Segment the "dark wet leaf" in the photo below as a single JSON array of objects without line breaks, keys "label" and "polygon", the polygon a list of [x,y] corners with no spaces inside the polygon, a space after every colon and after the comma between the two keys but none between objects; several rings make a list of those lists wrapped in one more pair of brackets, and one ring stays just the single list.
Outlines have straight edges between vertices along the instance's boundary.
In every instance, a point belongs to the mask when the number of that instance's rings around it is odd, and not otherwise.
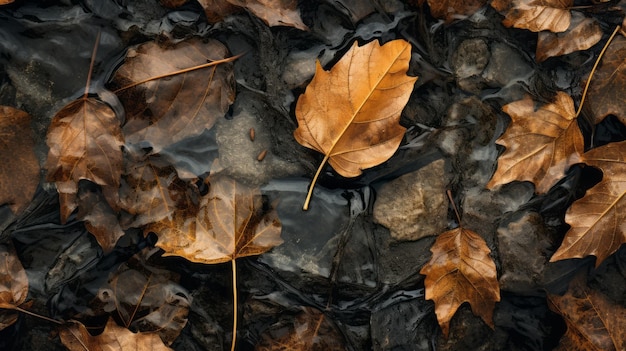
[{"label": "dark wet leaf", "polygon": [[548,31],[542,31],[538,33],[538,40],[536,50],[536,58],[537,62],[542,62],[551,57],[563,55],[582,50],[587,50],[599,42],[602,37],[602,31],[597,21],[593,18],[586,17],[578,12],[573,12],[569,28],[565,32],[555,33]]},{"label": "dark wet leaf", "polygon": [[18,313],[12,309],[24,303],[27,297],[29,284],[26,273],[22,265],[13,248],[3,244],[0,247],[0,330],[4,329],[17,321]]},{"label": "dark wet leaf", "polygon": [[490,5],[504,15],[503,24],[508,27],[527,29],[534,32],[538,32],[546,30],[557,33],[566,31],[570,26],[571,15],[570,9],[573,5],[573,0],[493,0]]},{"label": "dark wet leaf", "polygon": [[35,145],[30,124],[30,116],[25,112],[6,106],[0,106],[0,163],[3,167],[0,167],[0,205],[9,204],[14,214],[18,214],[25,208],[32,198],[39,182],[39,163],[34,151]]},{"label": "dark wet leaf", "polygon": [[450,23],[457,19],[471,15],[483,6],[487,4],[488,0],[428,0],[428,2],[432,16],[440,19],[444,19],[446,23]]},{"label": "dark wet leaf", "polygon": [[443,333],[447,338],[449,331],[450,321],[462,303],[468,302],[474,314],[482,318],[487,324],[493,328],[493,313],[496,301],[500,301],[500,292],[495,264],[490,255],[490,251],[485,242],[479,235],[470,230],[459,227],[440,234],[431,248],[432,256],[430,260],[419,272],[427,277],[424,282],[425,286],[426,298],[435,302],[435,312]]}]

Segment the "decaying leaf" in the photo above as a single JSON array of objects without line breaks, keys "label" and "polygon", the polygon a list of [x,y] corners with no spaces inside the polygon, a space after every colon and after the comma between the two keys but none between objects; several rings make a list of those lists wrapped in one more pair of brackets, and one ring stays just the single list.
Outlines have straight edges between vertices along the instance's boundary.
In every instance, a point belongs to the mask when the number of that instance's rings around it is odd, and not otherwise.
[{"label": "decaying leaf", "polygon": [[432,16],[437,18],[444,19],[446,23],[450,23],[456,19],[471,15],[488,2],[487,0],[471,0],[467,1],[461,0],[428,0],[428,2]]},{"label": "decaying leaf", "polygon": [[585,101],[584,110],[592,116],[596,123],[601,122],[607,115],[612,114],[619,118],[622,123],[626,125],[626,59],[626,38],[618,34],[613,40],[608,47],[604,55],[598,68],[594,74],[590,84],[587,98]]},{"label": "decaying leaf", "polygon": [[395,40],[380,46],[376,40],[359,47],[356,41],[351,48],[330,71],[325,71],[317,60],[315,76],[298,100],[295,111],[298,125],[293,137],[302,145],[318,151],[325,156],[311,184],[312,189],[321,170],[327,161],[343,177],[355,177],[361,174],[363,170],[380,164],[390,158],[396,151],[404,135],[406,129],[399,124],[400,115],[410,96],[417,77],[407,76],[407,72],[411,54],[411,45],[403,40]]},{"label": "decaying leaf", "polygon": [[573,0],[493,0],[490,5],[505,16],[503,23],[506,27],[510,27],[526,29],[534,32],[538,32],[546,30],[557,33],[566,31],[570,25],[571,16],[570,9],[573,5]]},{"label": "decaying leaf", "polygon": [[199,4],[203,7],[207,18],[210,23],[215,23],[220,22],[226,17],[230,15],[238,12],[243,11],[241,8],[232,4],[227,0],[198,0]]},{"label": "decaying leaf", "polygon": [[268,26],[288,26],[297,28],[303,30],[308,30],[308,27],[301,20],[299,11],[297,7],[297,0],[198,0],[205,10],[208,20],[213,21],[220,20],[226,16],[237,11],[238,8],[244,8],[265,22]]},{"label": "decaying leaf", "polygon": [[115,90],[126,111],[126,122],[122,128],[128,145],[146,142],[152,149],[153,153],[158,153],[162,148],[189,137],[199,135],[206,129],[210,129],[218,118],[223,117],[234,99],[234,84],[232,64],[224,63],[167,77],[162,79],[149,80],[149,79],[210,62],[224,59],[229,55],[226,47],[218,41],[210,39],[205,41],[196,37],[171,46],[161,46],[155,42],[148,42],[128,51],[124,64],[117,70],[111,83],[111,89]]},{"label": "decaying leaf", "polygon": [[582,161],[589,165],[601,169],[603,173],[602,181],[589,190],[584,197],[576,201],[567,211],[565,220],[571,227],[565,236],[561,245],[550,260],[555,261],[571,258],[580,258],[592,255],[596,256],[596,267],[617,250],[626,240],[626,141],[607,144],[584,153]]},{"label": "decaying leaf", "polygon": [[541,194],[546,192],[560,179],[564,176],[566,170],[572,165],[580,162],[584,146],[584,141],[576,120],[573,101],[570,96],[563,92],[558,92],[553,103],[536,108],[533,100],[529,97],[508,104],[503,107],[503,111],[511,117],[512,121],[504,134],[497,140],[498,144],[506,147],[505,152],[499,157],[497,170],[486,187],[491,188],[514,181],[530,181],[534,183],[537,192]]},{"label": "decaying leaf", "polygon": [[567,327],[565,335],[561,338],[559,346],[554,350],[561,351],[593,351],[613,351],[626,350],[626,330],[623,325],[626,320],[626,308],[611,301],[601,293],[587,286],[585,274],[574,279],[570,284],[567,292],[563,296],[548,294],[548,300],[550,309],[562,316],[565,320]]},{"label": "decaying leaf", "polygon": [[35,145],[30,124],[30,117],[27,113],[8,106],[0,106],[0,164],[3,164],[0,168],[0,205],[8,203],[15,214],[19,214],[31,200],[39,182],[39,163],[34,151]]},{"label": "decaying leaf", "polygon": [[77,198],[78,209],[77,218],[85,222],[85,226],[90,233],[94,236],[105,253],[110,252],[115,246],[119,238],[123,236],[124,232],[120,226],[117,215],[105,200],[101,192],[96,190],[90,190],[79,188]]},{"label": "decaying leaf", "polygon": [[133,333],[127,329],[119,326],[110,318],[104,330],[100,335],[92,336],[87,330],[84,325],[78,322],[74,322],[62,328],[59,333],[63,345],[70,351],[139,351],[171,351],[172,349],[166,346],[157,333]]},{"label": "decaying leaf", "polygon": [[209,176],[210,188],[209,193],[201,199],[198,213],[190,213],[184,209],[176,211],[172,218],[148,226],[147,231],[155,232],[159,238],[157,245],[165,250],[166,255],[177,255],[194,262],[210,264],[226,262],[242,257],[260,254],[282,243],[280,236],[281,230],[281,225],[275,210],[264,213],[261,196],[259,189],[249,187],[220,174]]},{"label": "decaying leaf", "polygon": [[22,265],[13,248],[0,243],[0,331],[14,323],[18,317],[18,313],[12,309],[23,304],[27,297],[29,284],[26,273]]},{"label": "decaying leaf", "polygon": [[48,171],[47,180],[56,183],[59,194],[61,207],[61,219],[64,223],[77,205],[78,182],[83,179],[88,180],[101,186],[104,196],[113,210],[118,210],[118,191],[122,169],[122,152],[121,148],[124,143],[119,120],[111,107],[105,103],[94,98],[83,97],[68,104],[55,115],[48,130],[47,143],[50,148],[46,165]]},{"label": "decaying leaf", "polygon": [[555,33],[548,31],[542,31],[538,33],[538,38],[536,50],[536,62],[542,62],[551,57],[563,55],[582,50],[587,50],[599,42],[602,37],[602,31],[597,21],[593,18],[586,17],[579,12],[573,12],[569,28],[565,32]]},{"label": "decaying leaf", "polygon": [[419,272],[425,276],[425,298],[435,302],[435,312],[443,333],[447,338],[450,321],[461,304],[468,301],[474,314],[481,317],[485,323],[493,328],[493,312],[496,302],[500,301],[500,293],[495,264],[489,255],[490,251],[483,239],[473,231],[460,227],[440,234],[431,248],[432,256],[430,260]]},{"label": "decaying leaf", "polygon": [[270,327],[267,331],[262,334],[261,339],[254,349],[257,351],[283,350],[300,351],[345,351],[346,347],[342,336],[335,325],[320,311],[312,308],[304,308],[304,311],[297,315],[290,325],[286,325],[279,323]]}]

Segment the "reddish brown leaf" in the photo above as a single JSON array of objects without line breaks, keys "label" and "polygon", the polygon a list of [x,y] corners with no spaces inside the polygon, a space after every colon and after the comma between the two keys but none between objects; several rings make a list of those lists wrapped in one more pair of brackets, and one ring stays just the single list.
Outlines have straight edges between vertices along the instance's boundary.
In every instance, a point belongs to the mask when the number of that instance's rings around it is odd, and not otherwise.
[{"label": "reddish brown leaf", "polygon": [[562,296],[548,294],[549,307],[564,318],[567,326],[567,331],[560,341],[559,346],[554,350],[563,351],[615,351],[626,350],[626,330],[624,326],[626,319],[626,308],[619,304],[612,302],[603,294],[588,287],[584,274],[572,281],[566,294]]},{"label": "reddish brown leaf", "polygon": [[240,257],[258,255],[282,243],[280,236],[281,226],[277,213],[273,210],[263,214],[261,194],[258,188],[251,188],[220,174],[210,176],[210,192],[201,199],[198,213],[190,213],[185,209],[175,212],[173,219],[167,219],[149,226],[146,230],[155,232],[159,237],[157,245],[165,250],[167,255],[175,255],[183,257],[191,261],[210,264],[230,261]]},{"label": "reddish brown leaf", "polygon": [[446,23],[450,23],[456,19],[471,15],[486,4],[487,4],[488,0],[471,0],[467,1],[461,0],[428,0],[428,2],[432,16],[440,19],[444,19]]},{"label": "reddish brown leaf", "polygon": [[124,64],[117,70],[111,84],[126,110],[126,122],[123,128],[127,143],[132,144],[147,142],[156,154],[163,148],[188,137],[199,135],[206,129],[210,129],[218,118],[222,118],[234,99],[234,84],[232,64],[225,63],[171,76],[161,79],[152,80],[124,89],[123,88],[149,79],[210,62],[223,59],[228,56],[228,51],[224,45],[215,40],[204,41],[198,38],[184,41],[172,46],[161,46],[154,42],[146,43],[128,51]]},{"label": "reddish brown leaf", "polygon": [[506,16],[502,23],[507,27],[512,27],[526,29],[536,32],[547,30],[557,33],[566,31],[570,25],[571,14],[570,9],[573,4],[573,0],[493,0],[490,6]]},{"label": "reddish brown leaf", "polygon": [[323,313],[318,310],[311,308],[304,308],[304,311],[297,315],[291,324],[278,323],[270,327],[267,331],[262,334],[261,339],[254,349],[257,351],[283,350],[300,351],[343,351],[347,349],[342,336],[332,321],[328,320]]},{"label": "reddish brown leaf", "polygon": [[618,34],[613,40],[608,47],[597,70],[593,75],[585,102],[585,111],[590,113],[596,124],[600,122],[608,115],[611,114],[619,118],[622,123],[626,125],[626,59],[626,38]]},{"label": "reddish brown leaf", "polygon": [[133,333],[127,329],[119,326],[110,318],[104,330],[100,335],[95,336],[91,336],[83,324],[76,322],[62,328],[59,333],[62,343],[70,351],[139,351],[166,351],[173,350],[164,344],[156,333]]},{"label": "reddish brown leaf", "polygon": [[602,37],[602,31],[599,25],[595,19],[586,17],[578,12],[573,12],[569,28],[565,32],[559,33],[544,31],[538,33],[538,40],[536,50],[536,58],[537,62],[542,62],[551,57],[568,54],[576,51],[585,50],[590,48],[600,41]]},{"label": "reddish brown leaf", "polygon": [[77,199],[78,209],[77,218],[84,221],[87,229],[95,238],[105,253],[110,252],[115,246],[119,238],[123,236],[124,232],[120,226],[117,215],[111,208],[105,200],[101,192],[79,189]]},{"label": "reddish brown leaf", "polygon": [[626,240],[626,141],[622,141],[605,145],[586,152],[583,156],[583,162],[589,165],[601,169],[603,173],[602,181],[589,190],[583,198],[575,202],[567,211],[565,220],[571,226],[559,248],[552,257],[551,262],[571,258],[580,258],[592,255],[596,256],[596,267],[617,250]]},{"label": "reddish brown leaf", "polygon": [[77,184],[82,179],[89,180],[101,186],[104,196],[111,208],[118,210],[118,192],[122,167],[122,154],[121,147],[124,143],[118,118],[110,106],[96,99],[84,97],[70,103],[59,111],[54,117],[48,130],[47,143],[50,148],[46,165],[48,171],[47,180],[55,183],[60,196],[61,210],[61,219],[64,223],[77,205]]},{"label": "reddish brown leaf", "polygon": [[534,183],[537,192],[541,194],[547,192],[557,181],[563,177],[566,170],[572,165],[579,162],[584,147],[583,138],[576,121],[573,101],[570,96],[563,92],[558,92],[553,103],[536,108],[535,103],[530,97],[504,105],[503,110],[511,117],[512,121],[504,134],[497,140],[498,144],[506,147],[505,152],[499,157],[497,170],[486,188],[491,188],[514,181],[530,181]]},{"label": "reddish brown leaf", "polygon": [[34,143],[30,121],[30,116],[25,112],[6,106],[0,106],[0,164],[3,164],[0,168],[0,205],[8,203],[15,214],[19,214],[31,200],[39,182],[39,163],[34,151]]},{"label": "reddish brown leaf", "polygon": [[0,248],[0,330],[4,329],[17,321],[18,314],[13,309],[23,304],[27,298],[28,290],[28,279],[25,271],[22,266],[20,261],[13,248],[1,243]]},{"label": "reddish brown leaf", "polygon": [[431,248],[432,258],[419,272],[425,276],[425,285],[426,299],[433,300],[435,304],[435,312],[443,333],[447,338],[450,321],[460,305],[465,302],[469,303],[474,314],[481,317],[489,326],[494,327],[492,317],[496,302],[501,300],[495,264],[489,255],[490,251],[485,242],[480,236],[469,230],[460,227],[440,234]]}]

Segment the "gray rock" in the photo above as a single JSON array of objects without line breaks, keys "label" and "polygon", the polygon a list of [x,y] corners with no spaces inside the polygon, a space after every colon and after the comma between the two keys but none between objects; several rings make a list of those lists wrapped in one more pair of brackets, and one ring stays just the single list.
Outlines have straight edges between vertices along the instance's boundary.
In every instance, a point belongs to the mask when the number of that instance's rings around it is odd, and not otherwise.
[{"label": "gray rock", "polygon": [[464,41],[458,46],[452,57],[452,64],[457,80],[457,84],[461,89],[472,92],[478,92],[481,88],[481,80],[480,75],[488,64],[490,59],[490,54],[488,45],[482,38],[473,38]]},{"label": "gray rock", "polygon": [[305,83],[313,77],[316,69],[316,63],[317,57],[322,49],[321,47],[314,47],[305,51],[294,51],[287,56],[282,77],[283,80],[289,89],[293,89],[304,86]]},{"label": "gray rock", "polygon": [[385,184],[380,188],[373,212],[373,221],[389,228],[392,238],[399,241],[416,240],[424,237],[438,234],[447,229],[447,213],[448,205],[445,194],[448,183],[445,167],[445,161],[440,159],[414,172],[403,175]]}]

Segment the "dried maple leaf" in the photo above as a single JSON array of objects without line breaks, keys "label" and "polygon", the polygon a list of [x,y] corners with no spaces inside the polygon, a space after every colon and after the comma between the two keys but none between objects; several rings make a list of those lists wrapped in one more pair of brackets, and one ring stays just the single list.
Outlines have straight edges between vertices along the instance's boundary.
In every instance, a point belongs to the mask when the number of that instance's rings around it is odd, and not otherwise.
[{"label": "dried maple leaf", "polygon": [[493,312],[496,302],[501,300],[495,264],[489,255],[490,251],[483,239],[473,231],[460,227],[440,234],[431,248],[432,256],[430,260],[419,272],[425,276],[425,298],[435,302],[435,312],[443,333],[447,338],[449,331],[450,321],[460,305],[465,302],[469,303],[474,314],[481,317],[486,323],[493,328]]},{"label": "dried maple leaf", "polygon": [[612,114],[619,118],[622,123],[626,125],[626,59],[626,39],[622,36],[616,36],[608,47],[603,57],[600,65],[594,74],[590,84],[584,110],[592,116],[596,123],[600,123],[607,115]]},{"label": "dried maple leaf", "polygon": [[220,20],[228,15],[236,12],[238,8],[244,8],[265,22],[268,26],[288,26],[297,28],[303,30],[308,30],[308,27],[302,22],[299,11],[297,7],[297,0],[198,0],[205,10],[208,20]]},{"label": "dried maple leaf", "polygon": [[583,160],[586,164],[601,169],[603,173],[603,180],[585,193],[584,197],[576,201],[567,211],[565,221],[571,226],[559,248],[552,257],[551,262],[571,258],[580,258],[592,255],[596,256],[596,267],[609,256],[615,252],[626,240],[626,141],[622,141],[605,145],[588,151],[583,156]]},{"label": "dried maple leaf", "polygon": [[302,351],[342,351],[346,350],[345,343],[341,334],[333,323],[320,311],[312,308],[304,308],[304,311],[298,314],[290,325],[286,325],[279,323],[270,327],[267,331],[262,334],[261,339],[254,349],[257,351],[283,350]]},{"label": "dried maple leaf", "polygon": [[59,333],[63,345],[70,351],[106,351],[110,350],[121,351],[171,351],[172,349],[166,346],[157,333],[133,333],[127,329],[119,326],[110,318],[104,330],[100,335],[92,336],[87,330],[83,324],[76,322],[62,328]]},{"label": "dried maple leaf", "polygon": [[577,51],[589,49],[594,45],[599,42],[602,37],[602,31],[599,25],[595,19],[586,17],[578,12],[573,12],[569,28],[565,32],[559,33],[555,33],[548,31],[542,31],[538,33],[538,40],[536,50],[536,58],[537,62],[542,62],[551,57],[568,54]]},{"label": "dried maple leaf", "polygon": [[512,121],[504,134],[497,140],[498,144],[506,147],[505,152],[499,157],[497,170],[488,184],[487,189],[514,181],[530,181],[534,183],[538,193],[545,193],[560,179],[564,176],[565,171],[572,165],[579,162],[584,146],[584,141],[576,120],[573,102],[570,96],[563,92],[558,92],[554,102],[536,109],[534,101],[529,97],[508,104],[503,107],[503,111],[511,117]]},{"label": "dried maple leaf", "polygon": [[115,246],[119,238],[125,234],[120,226],[117,215],[104,199],[102,193],[96,190],[94,191],[82,188],[78,190],[77,200],[78,208],[77,218],[85,222],[85,226],[90,233],[94,236],[105,253],[110,252]]},{"label": "dried maple leaf", "polygon": [[557,33],[566,31],[570,25],[571,16],[570,9],[573,5],[573,0],[493,0],[490,5],[505,16],[503,23],[506,27],[510,27],[526,29],[536,32],[547,30]]},{"label": "dried maple leaf", "polygon": [[0,246],[0,330],[4,329],[17,321],[18,313],[13,310],[23,304],[27,297],[29,284],[26,273],[13,248],[2,244]]},{"label": "dried maple leaf", "polygon": [[428,0],[428,2],[432,16],[437,18],[444,19],[446,23],[451,23],[452,21],[461,17],[471,15],[488,2],[488,0],[471,0],[467,1],[461,0]]},{"label": "dried maple leaf", "polygon": [[399,124],[400,115],[410,96],[417,77],[407,76],[407,72],[411,55],[411,45],[403,40],[395,40],[380,46],[376,40],[359,47],[356,41],[351,48],[329,71],[325,71],[317,60],[315,76],[298,100],[295,111],[298,124],[293,136],[301,145],[316,150],[325,155],[312,182],[304,208],[307,210],[311,192],[322,169],[327,161],[343,177],[355,177],[361,174],[363,169],[378,165],[391,157],[397,149],[404,135],[406,129]]},{"label": "dried maple leaf", "polygon": [[84,96],[79,99],[68,104],[55,115],[48,130],[47,143],[50,148],[46,165],[48,171],[47,180],[56,183],[59,194],[61,207],[61,219],[64,223],[77,205],[77,198],[78,182],[83,179],[91,181],[101,186],[104,196],[112,209],[118,210],[118,191],[122,169],[122,152],[121,147],[124,143],[119,120],[112,108],[100,100]]},{"label": "dried maple leaf", "polygon": [[25,112],[6,106],[0,106],[0,163],[3,167],[0,167],[0,205],[8,203],[15,214],[19,213],[25,208],[32,198],[39,182],[39,163],[34,151],[35,145],[30,124],[30,116]]},{"label": "dried maple leaf", "polygon": [[562,296],[547,294],[550,309],[564,317],[567,327],[567,331],[560,341],[559,345],[555,350],[565,351],[580,350],[607,351],[615,351],[626,350],[626,330],[623,325],[626,320],[626,308],[609,300],[601,293],[589,288],[586,284],[585,275],[579,275],[570,285],[566,294]]},{"label": "dried maple leaf", "polygon": [[110,85],[118,96],[126,111],[126,122],[123,127],[125,137],[128,144],[147,142],[155,154],[165,147],[189,137],[199,135],[206,129],[210,129],[218,118],[223,117],[234,100],[234,84],[232,64],[225,63],[174,75],[161,79],[154,78],[210,62],[221,60],[227,57],[228,51],[224,45],[215,40],[204,41],[196,37],[171,46],[161,46],[154,42],[145,43],[128,51],[124,64],[117,70]]}]

